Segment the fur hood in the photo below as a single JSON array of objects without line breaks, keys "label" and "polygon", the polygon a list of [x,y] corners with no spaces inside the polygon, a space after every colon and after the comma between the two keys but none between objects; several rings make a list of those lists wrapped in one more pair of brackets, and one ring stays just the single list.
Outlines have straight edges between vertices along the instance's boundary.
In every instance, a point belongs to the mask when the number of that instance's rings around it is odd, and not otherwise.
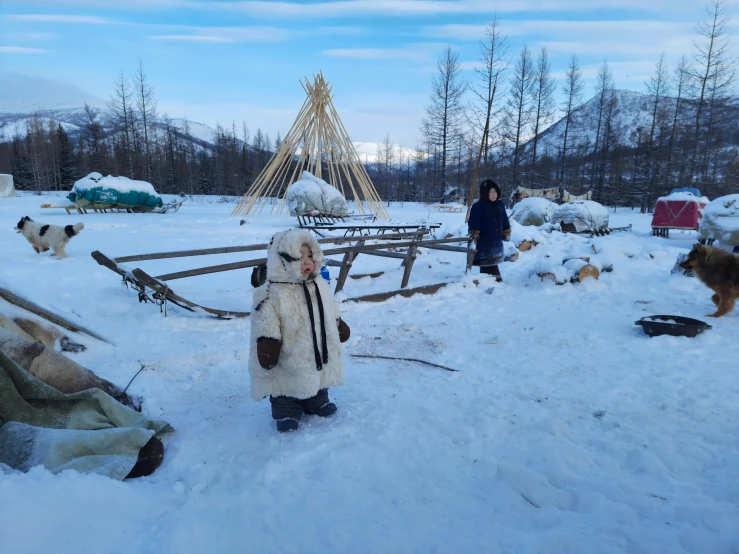
[{"label": "fur hood", "polygon": [[302,229],[291,229],[276,233],[273,237],[268,250],[267,261],[267,281],[290,283],[302,283],[303,281],[315,279],[315,275],[304,278],[301,273],[301,245],[306,245],[311,249],[317,272],[324,264],[324,256],[320,246],[310,231]]},{"label": "fur hood", "polygon": [[[344,380],[344,372],[339,331],[340,310],[326,281],[313,275],[305,278],[300,272],[301,247],[304,243],[311,249],[317,270],[324,264],[324,256],[317,241],[308,230],[292,229],[274,234],[267,257],[267,283],[254,291],[252,312],[250,318],[251,327],[249,369],[251,380],[251,395],[256,401],[270,395],[304,399],[314,397],[320,390],[342,384]],[[259,361],[259,347],[268,343],[276,348],[275,363],[267,370]]]}]

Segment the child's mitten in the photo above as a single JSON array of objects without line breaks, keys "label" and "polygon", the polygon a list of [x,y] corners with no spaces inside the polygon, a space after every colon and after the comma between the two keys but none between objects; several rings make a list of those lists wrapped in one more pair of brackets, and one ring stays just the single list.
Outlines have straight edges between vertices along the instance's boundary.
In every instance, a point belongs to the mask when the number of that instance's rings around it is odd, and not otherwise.
[{"label": "child's mitten", "polygon": [[259,337],[257,340],[257,352],[260,365],[267,370],[271,369],[277,365],[279,359],[281,348],[281,341],[276,339],[265,337]]}]

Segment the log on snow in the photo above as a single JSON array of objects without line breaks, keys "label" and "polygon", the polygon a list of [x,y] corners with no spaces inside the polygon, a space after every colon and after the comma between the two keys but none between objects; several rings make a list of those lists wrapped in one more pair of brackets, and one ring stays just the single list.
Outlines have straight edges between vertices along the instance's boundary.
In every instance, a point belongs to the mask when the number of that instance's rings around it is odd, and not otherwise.
[{"label": "log on snow", "polygon": [[20,296],[7,289],[0,287],[0,297],[17,306],[22,308],[43,318],[70,331],[83,333],[109,344],[114,344],[113,342],[98,334],[90,330],[44,308],[26,298]]},{"label": "log on snow", "polygon": [[597,279],[599,278],[600,272],[596,266],[589,263],[589,257],[587,261],[581,258],[570,258],[563,263],[563,265],[567,270],[570,275],[570,280],[574,282],[581,282],[586,278],[591,277]]},{"label": "log on snow", "polygon": [[424,294],[428,295],[436,292],[449,283],[440,283],[436,284],[419,287],[408,289],[403,289],[357,297],[345,299],[348,302],[381,302],[398,295],[404,297],[409,297],[416,294]]}]

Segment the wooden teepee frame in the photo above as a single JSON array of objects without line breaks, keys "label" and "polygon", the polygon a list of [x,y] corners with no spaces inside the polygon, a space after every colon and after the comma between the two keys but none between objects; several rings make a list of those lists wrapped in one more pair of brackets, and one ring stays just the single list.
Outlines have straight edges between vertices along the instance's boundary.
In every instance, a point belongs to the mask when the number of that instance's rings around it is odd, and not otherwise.
[{"label": "wooden teepee frame", "polygon": [[[315,77],[312,85],[306,77],[301,83],[307,97],[293,125],[283,140],[278,150],[258,176],[234,210],[231,215],[247,215],[251,213],[259,213],[273,196],[282,195],[275,214],[281,213],[286,203],[287,187],[299,179],[303,170],[307,170],[317,177],[323,179],[336,188],[345,196],[348,187],[357,203],[358,210],[365,215],[364,201],[378,218],[390,219],[344,127],[332,102],[331,88],[320,71]],[[295,154],[301,148],[298,162],[294,162]],[[275,211],[274,203],[270,211]]]}]

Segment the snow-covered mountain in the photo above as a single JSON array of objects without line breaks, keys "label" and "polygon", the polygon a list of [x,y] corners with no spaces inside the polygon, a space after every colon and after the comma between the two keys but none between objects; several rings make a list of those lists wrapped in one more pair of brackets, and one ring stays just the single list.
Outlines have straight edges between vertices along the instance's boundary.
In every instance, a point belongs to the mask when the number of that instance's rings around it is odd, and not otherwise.
[{"label": "snow-covered mountain", "polygon": [[[65,109],[41,110],[29,113],[0,113],[0,142],[12,141],[15,135],[25,136],[28,125],[37,117],[43,126],[48,127],[50,122],[60,123],[72,140],[76,141],[83,130],[87,120],[84,108],[67,108]],[[209,148],[215,144],[217,130],[205,124],[182,118],[172,118],[170,121],[179,136],[185,137],[185,131],[186,125],[189,134],[202,148]],[[372,142],[355,142],[353,143],[361,161],[365,163],[374,163],[377,158],[377,150],[380,143]],[[415,151],[403,147],[403,158],[414,155]],[[165,129],[164,121],[160,119],[156,124],[161,130]]]},{"label": "snow-covered mountain", "polygon": [[[3,85],[0,89],[0,141],[9,141],[17,134],[24,135],[29,122],[36,114],[45,126],[50,121],[60,122],[73,141],[77,140],[87,120],[83,106],[86,103],[101,111],[101,119],[105,117],[106,101],[85,93],[72,85],[38,77],[30,77],[16,73],[6,73],[1,76]],[[649,95],[627,90],[616,90],[617,104],[613,125],[614,135],[618,144],[634,146],[638,128],[648,132],[652,116],[652,100]],[[598,97],[594,96],[575,110],[576,125],[570,128],[568,144],[573,147],[579,144],[594,145],[598,129]],[[540,155],[557,156],[562,146],[565,122],[562,118],[540,134],[537,148]],[[208,148],[215,144],[216,130],[205,124],[188,120],[189,133],[201,147]],[[377,160],[378,142],[353,142],[362,162],[373,163]],[[729,145],[739,144],[739,118],[726,118],[722,123]],[[171,122],[180,135],[184,137],[185,119],[173,118]],[[674,99],[667,98],[664,103],[670,113],[674,108]],[[404,147],[404,156],[413,156],[415,151]],[[684,117],[690,117],[691,106],[686,103]],[[157,124],[163,129],[165,124],[160,120]],[[525,148],[530,149],[532,145],[530,140]],[[110,127],[103,119],[104,126]]]},{"label": "snow-covered mountain", "polygon": [[15,135],[25,136],[29,125],[33,123],[33,118],[38,117],[40,124],[46,128],[52,122],[61,124],[65,131],[74,139],[78,137],[82,130],[87,119],[84,108],[67,108],[17,113],[0,113],[0,142],[12,141]]},{"label": "snow-covered mountain", "polygon": [[[635,147],[639,129],[648,134],[651,126],[653,113],[653,96],[628,90],[615,90],[616,104],[612,126],[616,144]],[[575,124],[570,127],[568,134],[568,148],[583,144],[594,145],[598,131],[598,118],[599,98],[597,94],[574,111]],[[537,148],[539,154],[557,156],[562,147],[566,121],[561,119],[540,133]],[[719,123],[725,127],[725,135],[730,144],[736,144],[736,140],[732,143],[732,137],[739,137],[739,121],[733,117]],[[675,98],[665,98],[663,106],[671,119],[675,104]],[[682,119],[690,118],[694,108],[687,102],[681,107]],[[605,116],[602,117],[600,132],[603,138]],[[527,150],[532,147],[532,140],[525,145]]]}]

